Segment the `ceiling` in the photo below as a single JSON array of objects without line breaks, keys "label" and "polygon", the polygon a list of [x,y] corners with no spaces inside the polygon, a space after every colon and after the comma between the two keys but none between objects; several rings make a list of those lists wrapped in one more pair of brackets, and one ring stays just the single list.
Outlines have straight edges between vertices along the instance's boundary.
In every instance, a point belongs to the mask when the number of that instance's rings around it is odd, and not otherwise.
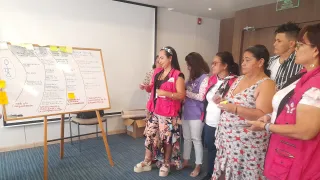
[{"label": "ceiling", "polygon": [[[248,8],[253,7],[274,3],[277,1],[275,0],[129,0],[129,1],[152,5],[164,8],[174,8],[173,12],[174,11],[201,17],[208,17],[216,19],[223,19],[233,17],[236,11]],[[210,12],[208,8],[213,8]]]}]

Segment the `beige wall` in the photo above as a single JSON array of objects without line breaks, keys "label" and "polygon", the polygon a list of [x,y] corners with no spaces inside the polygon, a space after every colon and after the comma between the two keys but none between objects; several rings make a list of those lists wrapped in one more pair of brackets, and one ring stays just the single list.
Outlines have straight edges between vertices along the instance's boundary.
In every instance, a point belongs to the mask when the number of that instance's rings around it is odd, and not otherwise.
[{"label": "beige wall", "polygon": [[182,70],[188,77],[187,71],[187,67],[185,63],[185,56],[189,53],[194,51],[200,53],[208,63],[211,63],[213,56],[217,53],[219,44],[219,40],[220,20],[211,19],[207,18],[202,18],[202,24],[200,25],[197,24],[197,17],[176,12],[168,11],[167,9],[159,8],[158,15],[158,25],[157,52],[164,46],[170,45],[177,51],[179,62]]}]

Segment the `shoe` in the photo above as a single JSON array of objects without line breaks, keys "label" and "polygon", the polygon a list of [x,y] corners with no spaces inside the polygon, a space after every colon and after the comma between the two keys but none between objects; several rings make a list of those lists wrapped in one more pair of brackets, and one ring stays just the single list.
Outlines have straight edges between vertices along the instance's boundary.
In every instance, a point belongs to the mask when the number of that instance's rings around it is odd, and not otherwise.
[{"label": "shoe", "polygon": [[208,174],[201,179],[202,180],[211,180],[212,179],[212,175],[210,174]]},{"label": "shoe", "polygon": [[168,163],[167,165],[165,164],[164,163],[160,169],[159,174],[160,177],[164,177],[168,176],[170,170],[170,166]]},{"label": "shoe", "polygon": [[193,170],[190,175],[192,177],[196,177],[201,173],[201,169],[198,170],[200,171],[197,171]]},{"label": "shoe", "polygon": [[139,173],[147,171],[151,171],[152,167],[151,165],[151,161],[149,162],[141,161],[143,162],[138,163],[134,168],[134,172]]}]

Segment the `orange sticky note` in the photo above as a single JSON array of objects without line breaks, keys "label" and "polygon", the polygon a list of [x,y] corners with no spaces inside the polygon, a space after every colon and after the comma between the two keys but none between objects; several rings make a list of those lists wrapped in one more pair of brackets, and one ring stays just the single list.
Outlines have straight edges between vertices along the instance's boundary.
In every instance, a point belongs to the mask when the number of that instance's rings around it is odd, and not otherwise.
[{"label": "orange sticky note", "polygon": [[6,92],[2,91],[0,91],[0,99],[8,98],[7,97],[7,96]]},{"label": "orange sticky note", "polygon": [[8,98],[6,97],[4,98],[0,98],[0,103],[1,105],[5,105],[8,104]]},{"label": "orange sticky note", "polygon": [[5,80],[0,80],[0,88],[5,88],[6,84]]},{"label": "orange sticky note", "polygon": [[75,94],[73,93],[68,93],[68,99],[75,99]]}]

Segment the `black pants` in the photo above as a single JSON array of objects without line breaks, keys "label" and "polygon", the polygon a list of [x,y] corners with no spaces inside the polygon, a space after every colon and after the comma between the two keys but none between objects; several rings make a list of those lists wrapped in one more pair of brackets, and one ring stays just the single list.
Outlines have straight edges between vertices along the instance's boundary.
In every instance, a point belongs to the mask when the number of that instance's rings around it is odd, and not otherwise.
[{"label": "black pants", "polygon": [[214,163],[216,155],[217,150],[215,144],[215,134],[216,128],[214,127],[208,126],[206,123],[204,126],[204,141],[207,147],[208,151],[208,168],[207,173],[211,175],[213,174]]}]

